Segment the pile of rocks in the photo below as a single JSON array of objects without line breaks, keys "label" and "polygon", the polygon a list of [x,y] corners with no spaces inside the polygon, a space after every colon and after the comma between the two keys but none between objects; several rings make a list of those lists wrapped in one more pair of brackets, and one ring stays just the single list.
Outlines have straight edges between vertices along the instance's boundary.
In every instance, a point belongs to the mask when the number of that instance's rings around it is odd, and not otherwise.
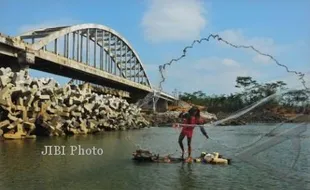
[{"label": "pile of rocks", "polygon": [[110,95],[100,95],[91,91],[88,84],[78,85],[66,85],[62,87],[52,79],[31,79],[26,71],[12,72],[10,68],[0,68],[0,137],[3,133],[3,138],[32,138],[38,135],[56,136],[70,134],[85,134],[98,132],[104,130],[121,130],[142,128],[148,126],[149,124],[140,113],[141,110],[133,104],[129,104],[126,100]]},{"label": "pile of rocks", "polygon": [[169,112],[162,113],[158,113],[154,115],[153,119],[154,125],[164,126],[167,125],[171,125],[172,123],[176,123],[181,122],[179,118],[178,117],[181,112],[177,111],[167,111]]},{"label": "pile of rocks", "polygon": [[201,114],[201,117],[209,121],[217,121],[218,119],[216,115],[212,113],[210,113],[206,111],[201,111],[200,116]]}]

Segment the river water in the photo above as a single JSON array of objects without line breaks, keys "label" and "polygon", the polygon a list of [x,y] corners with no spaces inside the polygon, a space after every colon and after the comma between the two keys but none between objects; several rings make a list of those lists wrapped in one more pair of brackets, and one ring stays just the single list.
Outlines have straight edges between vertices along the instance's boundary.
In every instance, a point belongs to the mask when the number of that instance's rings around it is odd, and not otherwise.
[{"label": "river water", "polygon": [[[206,140],[200,133],[199,129],[195,130],[193,142],[194,155],[198,155],[203,151],[212,152],[216,151],[227,157],[232,158],[232,165],[227,166],[198,164],[199,163],[188,164],[176,163],[172,164],[136,163],[131,160],[131,154],[135,149],[134,143],[163,154],[168,153],[175,153],[175,156],[179,156],[177,141],[179,131],[171,128],[151,128],[133,131],[110,132],[98,135],[46,138],[23,140],[0,141],[0,190],[13,189],[90,189],[117,190],[124,189],[128,190],[145,189],[149,190],[156,189],[162,190],[211,189],[289,189],[310,189],[310,148],[310,129],[297,136],[286,134],[282,134],[284,141],[276,145],[268,144],[266,148],[251,157],[257,161],[250,161],[250,153],[240,157],[240,151],[255,149],[258,144],[266,140],[280,140],[276,135],[288,129],[295,129],[298,125],[288,124],[280,127],[269,135],[264,135],[272,129],[274,125],[255,125],[207,128],[210,139]],[[41,154],[45,145],[59,145],[68,147],[79,145],[83,148],[97,147],[104,149],[103,156],[89,155],[79,155],[45,156]],[[295,158],[298,159],[294,168],[290,168]],[[252,143],[260,138],[260,142]],[[253,146],[243,147],[250,144]]]}]

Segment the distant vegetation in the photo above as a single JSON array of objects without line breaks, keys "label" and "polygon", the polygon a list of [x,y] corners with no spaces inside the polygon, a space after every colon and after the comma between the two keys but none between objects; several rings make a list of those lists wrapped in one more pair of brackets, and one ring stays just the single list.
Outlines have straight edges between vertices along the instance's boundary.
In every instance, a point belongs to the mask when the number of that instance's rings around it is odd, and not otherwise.
[{"label": "distant vegetation", "polygon": [[[271,83],[263,83],[261,84],[254,80],[250,76],[244,77],[239,76],[236,80],[236,86],[234,87],[241,89],[241,92],[228,95],[216,95],[208,96],[204,93],[202,91],[198,91],[193,93],[184,93],[180,95],[180,99],[195,104],[199,105],[206,106],[209,112],[220,112],[229,113],[234,112],[252,104],[274,93],[278,90],[285,89],[287,84],[282,81],[279,81]],[[294,112],[301,112],[305,110],[305,109],[310,110],[310,105],[309,101],[310,93],[304,90],[297,90],[282,95],[282,96],[267,103],[267,107],[270,108],[281,107],[290,110],[294,110]]]}]

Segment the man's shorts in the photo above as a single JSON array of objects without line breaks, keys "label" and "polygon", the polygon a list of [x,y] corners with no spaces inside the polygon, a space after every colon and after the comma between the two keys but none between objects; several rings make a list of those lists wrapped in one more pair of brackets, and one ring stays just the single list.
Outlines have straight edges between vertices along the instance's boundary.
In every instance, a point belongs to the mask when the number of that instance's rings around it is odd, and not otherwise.
[{"label": "man's shorts", "polygon": [[182,132],[181,133],[188,138],[192,138],[193,132],[193,130],[182,130]]}]

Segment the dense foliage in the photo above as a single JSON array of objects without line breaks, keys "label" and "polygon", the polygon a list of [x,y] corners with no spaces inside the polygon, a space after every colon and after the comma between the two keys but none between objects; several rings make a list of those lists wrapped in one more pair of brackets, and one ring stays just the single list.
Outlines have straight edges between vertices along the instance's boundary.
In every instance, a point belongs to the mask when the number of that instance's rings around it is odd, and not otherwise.
[{"label": "dense foliage", "polygon": [[[264,98],[273,94],[279,90],[285,90],[287,84],[282,81],[278,81],[270,83],[264,83],[260,84],[255,80],[248,76],[244,77],[239,76],[236,80],[236,85],[235,87],[240,89],[240,92],[236,93],[232,93],[229,95],[216,95],[208,96],[201,91],[190,93],[184,93],[180,95],[180,99],[195,104],[199,105],[206,106],[210,112],[220,112],[218,111],[229,113],[239,110],[260,100]],[[270,107],[281,106],[281,107],[299,109],[309,108],[309,101],[310,93],[303,90],[298,90],[294,91],[291,91],[282,95],[280,98],[269,101],[267,105]]]}]

